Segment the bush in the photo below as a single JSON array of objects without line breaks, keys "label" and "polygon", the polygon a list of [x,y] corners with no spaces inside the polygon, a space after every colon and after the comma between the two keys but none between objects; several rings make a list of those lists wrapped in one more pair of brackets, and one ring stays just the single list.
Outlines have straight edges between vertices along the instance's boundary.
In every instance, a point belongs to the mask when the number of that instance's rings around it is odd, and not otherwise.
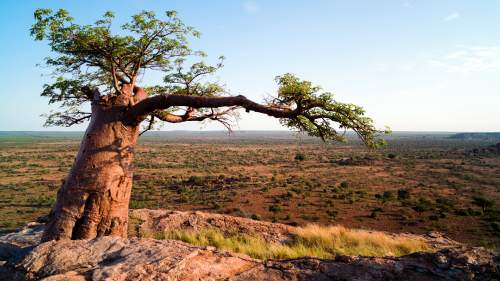
[{"label": "bush", "polygon": [[495,202],[494,201],[483,196],[474,196],[473,199],[473,204],[474,204],[482,208],[483,212],[486,212],[486,210],[494,206]]},{"label": "bush", "polygon": [[223,206],[223,204],[217,202],[213,202],[212,204],[212,208],[216,210],[221,209]]},{"label": "bush", "polygon": [[305,159],[305,155],[302,153],[296,153],[295,157],[294,159],[298,161],[304,161]]},{"label": "bush", "polygon": [[493,222],[490,224],[494,231],[498,233],[500,233],[500,223],[498,222]]},{"label": "bush", "polygon": [[282,211],[282,207],[279,205],[273,205],[269,206],[269,211],[277,213],[275,212],[279,212]]},{"label": "bush", "polygon": [[393,192],[391,191],[384,191],[383,195],[382,193],[382,198],[383,202],[391,201],[394,200],[395,196]]},{"label": "bush", "polygon": [[460,209],[455,212],[457,214],[455,215],[462,216],[469,216],[469,214],[466,209]]},{"label": "bush", "polygon": [[188,183],[193,185],[197,185],[198,186],[203,185],[204,181],[204,178],[199,176],[190,176],[188,180]]},{"label": "bush", "polygon": [[399,189],[397,192],[397,199],[400,200],[406,200],[410,199],[410,193],[409,189]]},{"label": "bush", "polygon": [[373,209],[369,216],[369,218],[375,219],[381,211],[382,213],[383,211],[383,209],[379,207],[378,207],[374,209]]},{"label": "bush", "polygon": [[420,198],[419,200],[413,208],[415,211],[420,212],[428,211],[428,210],[432,209],[432,203],[428,200],[424,198]]},{"label": "bush", "polygon": [[446,198],[443,197],[436,199],[436,203],[438,206],[438,208],[444,211],[449,211],[453,210],[455,206],[455,202],[453,200]]},{"label": "bush", "polygon": [[477,210],[473,210],[472,208],[467,208],[469,209],[462,209],[456,210],[456,212],[455,213],[460,216],[479,216],[483,214],[481,211]]},{"label": "bush", "polygon": [[327,215],[332,218],[336,218],[337,214],[338,216],[338,211],[330,209],[326,211]]},{"label": "bush", "polygon": [[430,220],[435,221],[439,219],[439,216],[435,215],[430,215],[429,218]]}]

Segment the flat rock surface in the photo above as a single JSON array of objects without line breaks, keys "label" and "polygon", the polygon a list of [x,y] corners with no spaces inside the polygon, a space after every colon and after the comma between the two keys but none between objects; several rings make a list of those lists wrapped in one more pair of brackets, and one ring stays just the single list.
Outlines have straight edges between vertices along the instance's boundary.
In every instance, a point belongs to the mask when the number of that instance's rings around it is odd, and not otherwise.
[{"label": "flat rock surface", "polygon": [[[105,237],[89,240],[38,242],[43,225],[30,223],[24,230],[0,237],[0,280],[190,280],[411,280],[500,280],[500,255],[481,248],[470,248],[450,240],[438,233],[429,233],[425,238],[445,248],[435,253],[416,253],[401,257],[372,257],[338,256],[334,259],[328,260],[307,257],[290,260],[256,260],[244,255],[227,252],[210,247],[198,247],[178,241],[132,238]],[[289,235],[291,227],[285,225],[262,222],[222,215],[193,212],[181,212],[142,210],[134,210],[133,215],[141,218],[141,227],[161,230],[169,228],[193,228],[209,226],[251,233],[257,232],[271,241],[281,241]]]},{"label": "flat rock surface", "polygon": [[113,237],[102,237],[94,240],[54,241],[41,244],[32,250],[25,258],[13,265],[4,265],[7,269],[0,271],[0,280],[220,280],[500,280],[500,257],[481,248],[470,248],[442,250],[436,253],[418,253],[398,258],[379,258],[340,256],[333,260],[324,260],[313,258],[305,258],[277,261],[262,261],[208,247],[197,247],[179,241],[146,239],[128,239]]}]

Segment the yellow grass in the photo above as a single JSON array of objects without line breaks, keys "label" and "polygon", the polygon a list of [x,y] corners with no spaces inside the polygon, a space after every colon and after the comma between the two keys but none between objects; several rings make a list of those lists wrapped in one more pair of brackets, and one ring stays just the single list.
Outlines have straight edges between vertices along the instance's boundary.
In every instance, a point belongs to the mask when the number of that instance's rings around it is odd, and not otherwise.
[{"label": "yellow grass", "polygon": [[177,229],[154,234],[144,235],[160,239],[180,240],[197,246],[211,246],[233,252],[243,253],[258,259],[284,259],[308,256],[323,258],[332,258],[338,255],[387,256],[399,256],[419,251],[431,251],[430,247],[422,239],[403,237],[394,237],[381,232],[350,229],[340,226],[328,226],[308,225],[304,227],[298,227],[293,234],[294,239],[290,242],[285,244],[275,243],[270,243],[255,235],[233,233],[228,235],[215,228],[204,229],[197,232]]}]

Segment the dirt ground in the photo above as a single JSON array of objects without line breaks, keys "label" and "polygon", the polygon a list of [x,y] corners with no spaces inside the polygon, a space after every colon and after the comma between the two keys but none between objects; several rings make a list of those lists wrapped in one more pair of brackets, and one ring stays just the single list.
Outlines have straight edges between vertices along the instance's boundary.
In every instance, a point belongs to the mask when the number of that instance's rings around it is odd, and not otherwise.
[{"label": "dirt ground", "polygon": [[[417,136],[391,138],[387,147],[376,151],[370,151],[355,143],[328,145],[315,141],[254,135],[243,139],[233,139],[221,137],[175,138],[144,137],[137,149],[131,208],[162,208],[178,210],[200,210],[296,225],[312,223],[325,224],[340,224],[351,227],[397,232],[424,233],[432,230],[443,232],[458,241],[473,245],[480,245],[500,250],[500,156],[484,149],[495,143],[488,141],[451,140],[443,136]],[[78,137],[65,138],[54,136],[39,138],[0,138],[0,228],[6,232],[48,213],[60,184],[70,167],[78,148]]]}]

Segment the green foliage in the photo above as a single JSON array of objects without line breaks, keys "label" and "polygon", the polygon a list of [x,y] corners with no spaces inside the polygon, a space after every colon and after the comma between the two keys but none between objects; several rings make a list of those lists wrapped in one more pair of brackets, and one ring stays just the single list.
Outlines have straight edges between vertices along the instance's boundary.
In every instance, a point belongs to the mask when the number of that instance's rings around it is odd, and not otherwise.
[{"label": "green foliage", "polygon": [[500,223],[498,222],[493,222],[490,224],[492,228],[495,232],[500,234]]},{"label": "green foliage", "polygon": [[362,107],[352,104],[339,102],[333,99],[333,93],[325,92],[320,92],[321,88],[313,85],[310,81],[301,80],[292,74],[288,73],[281,76],[277,76],[276,80],[279,86],[278,93],[278,97],[268,102],[273,106],[284,108],[294,108],[298,114],[293,118],[284,118],[279,121],[284,125],[307,133],[312,136],[320,137],[323,141],[346,141],[344,134],[337,131],[336,126],[341,130],[352,129],[367,146],[376,148],[385,144],[383,140],[376,137],[382,133],[390,133],[388,129],[384,132],[379,131],[374,127],[372,119],[365,116],[365,112]]},{"label": "green foliage", "polygon": [[468,208],[466,209],[459,209],[455,211],[456,214],[460,216],[481,216],[482,214],[482,212],[478,210],[473,210],[472,208]]},{"label": "green foliage", "polygon": [[431,210],[433,206],[432,203],[428,199],[424,198],[419,198],[418,202],[413,207],[414,210],[418,212],[423,212]]},{"label": "green foliage", "polygon": [[294,158],[295,160],[299,161],[303,161],[305,160],[305,156],[304,154],[299,152],[298,154],[297,152]]},{"label": "green foliage", "polygon": [[395,196],[393,192],[391,191],[384,191],[381,197],[383,202],[391,201],[395,199]]},{"label": "green foliage", "polygon": [[[220,62],[213,66],[205,64],[202,60],[191,64],[193,55],[200,58],[206,57],[204,53],[192,51],[188,46],[188,38],[200,36],[199,32],[184,24],[177,16],[176,11],[167,11],[161,20],[153,11],[143,11],[133,16],[131,20],[121,25],[118,33],[112,31],[114,16],[113,12],[107,12],[98,20],[91,24],[76,24],[67,11],[62,9],[55,12],[49,9],[39,9],[34,12],[35,22],[30,31],[35,40],[47,40],[54,56],[46,58],[45,64],[53,69],[54,83],[44,85],[42,95],[50,98],[49,103],[60,103],[62,111],[48,114],[46,125],[58,125],[69,126],[83,122],[90,117],[90,113],[81,111],[80,107],[83,102],[93,99],[93,91],[97,89],[101,95],[107,95],[111,100],[122,93],[124,84],[135,85],[138,78],[148,70],[161,71],[164,75],[164,85],[152,85],[144,88],[150,93],[159,94],[163,93],[211,97],[225,94],[226,90],[220,84],[206,81],[203,78],[214,73],[223,66],[224,57],[220,57]],[[354,104],[337,102],[331,92],[321,92],[321,88],[289,73],[275,77],[279,87],[277,97],[268,101],[268,108],[285,112],[279,120],[285,126],[318,137],[325,141],[345,141],[344,130],[353,130],[368,147],[379,147],[385,142],[377,136],[383,133],[375,128],[372,119],[366,116],[363,108]],[[234,111],[238,106],[218,110],[201,106],[195,109],[200,116],[209,115],[229,128],[231,123],[227,116],[236,118]],[[168,109],[151,112],[148,129],[152,128],[156,119],[169,121],[164,117],[185,108],[173,107]],[[89,89],[85,93],[82,89]]]},{"label": "green foliage", "polygon": [[[132,20],[122,25],[123,35],[112,33],[111,29],[114,16],[112,12],[106,12],[103,17],[91,25],[77,25],[67,11],[61,9],[56,12],[46,9],[37,9],[35,13],[35,23],[31,29],[31,35],[37,40],[48,40],[51,49],[57,56],[46,58],[46,64],[56,67],[56,72],[62,74],[72,74],[86,82],[94,82],[96,86],[105,84],[112,86],[110,82],[114,71],[125,79],[132,79],[139,71],[147,69],[172,70],[175,63],[194,53],[187,47],[187,36],[199,37],[199,33],[191,27],[187,26],[177,17],[175,12],[171,11],[165,12],[166,20],[159,20],[153,11],[145,11],[132,16]],[[93,71],[85,73],[81,67],[93,67]]]},{"label": "green foliage", "polygon": [[273,205],[269,206],[269,211],[273,212],[277,213],[275,212],[280,212],[282,211],[282,207],[279,205]]},{"label": "green foliage", "polygon": [[482,208],[484,212],[495,205],[495,203],[494,201],[483,196],[474,196],[473,199],[473,203],[478,206]]},{"label": "green foliage", "polygon": [[[199,32],[186,25],[179,19],[174,11],[168,11],[164,14],[165,19],[159,19],[153,11],[143,11],[133,16],[130,21],[120,26],[121,31],[118,35],[112,32],[112,26],[115,15],[111,12],[107,12],[98,20],[91,24],[81,25],[76,23],[66,10],[61,9],[55,12],[49,9],[37,9],[34,14],[35,22],[31,29],[31,34],[35,40],[47,40],[54,56],[45,58],[45,64],[53,70],[54,83],[45,85],[41,95],[50,98],[49,103],[60,103],[63,112],[50,113],[47,117],[46,125],[57,125],[70,126],[84,121],[86,115],[79,110],[80,105],[89,100],[81,90],[84,86],[90,89],[99,89],[100,93],[112,96],[121,93],[120,83],[130,83],[134,84],[138,76],[146,70],[156,70],[164,72],[168,77],[173,76],[182,71],[182,64],[188,57],[195,56],[203,57],[204,53],[192,51],[188,46],[188,37],[199,37]],[[221,64],[216,67],[207,66],[202,61],[192,65],[189,71],[183,76],[179,78],[183,83],[199,76],[214,72]],[[213,84],[203,86],[203,92],[209,92],[213,95],[222,89]],[[150,89],[165,89],[160,86],[151,86]]]},{"label": "green foliage", "polygon": [[436,199],[436,205],[440,210],[445,211],[450,211],[454,210],[455,206],[455,202],[452,200],[448,198],[444,197],[441,197]]},{"label": "green foliage", "polygon": [[405,200],[409,199],[411,194],[410,193],[409,189],[399,189],[397,193],[399,194],[397,196],[398,200]]},{"label": "green foliage", "polygon": [[251,217],[251,219],[256,220],[261,220],[262,219],[260,215],[256,214],[252,214]]}]

